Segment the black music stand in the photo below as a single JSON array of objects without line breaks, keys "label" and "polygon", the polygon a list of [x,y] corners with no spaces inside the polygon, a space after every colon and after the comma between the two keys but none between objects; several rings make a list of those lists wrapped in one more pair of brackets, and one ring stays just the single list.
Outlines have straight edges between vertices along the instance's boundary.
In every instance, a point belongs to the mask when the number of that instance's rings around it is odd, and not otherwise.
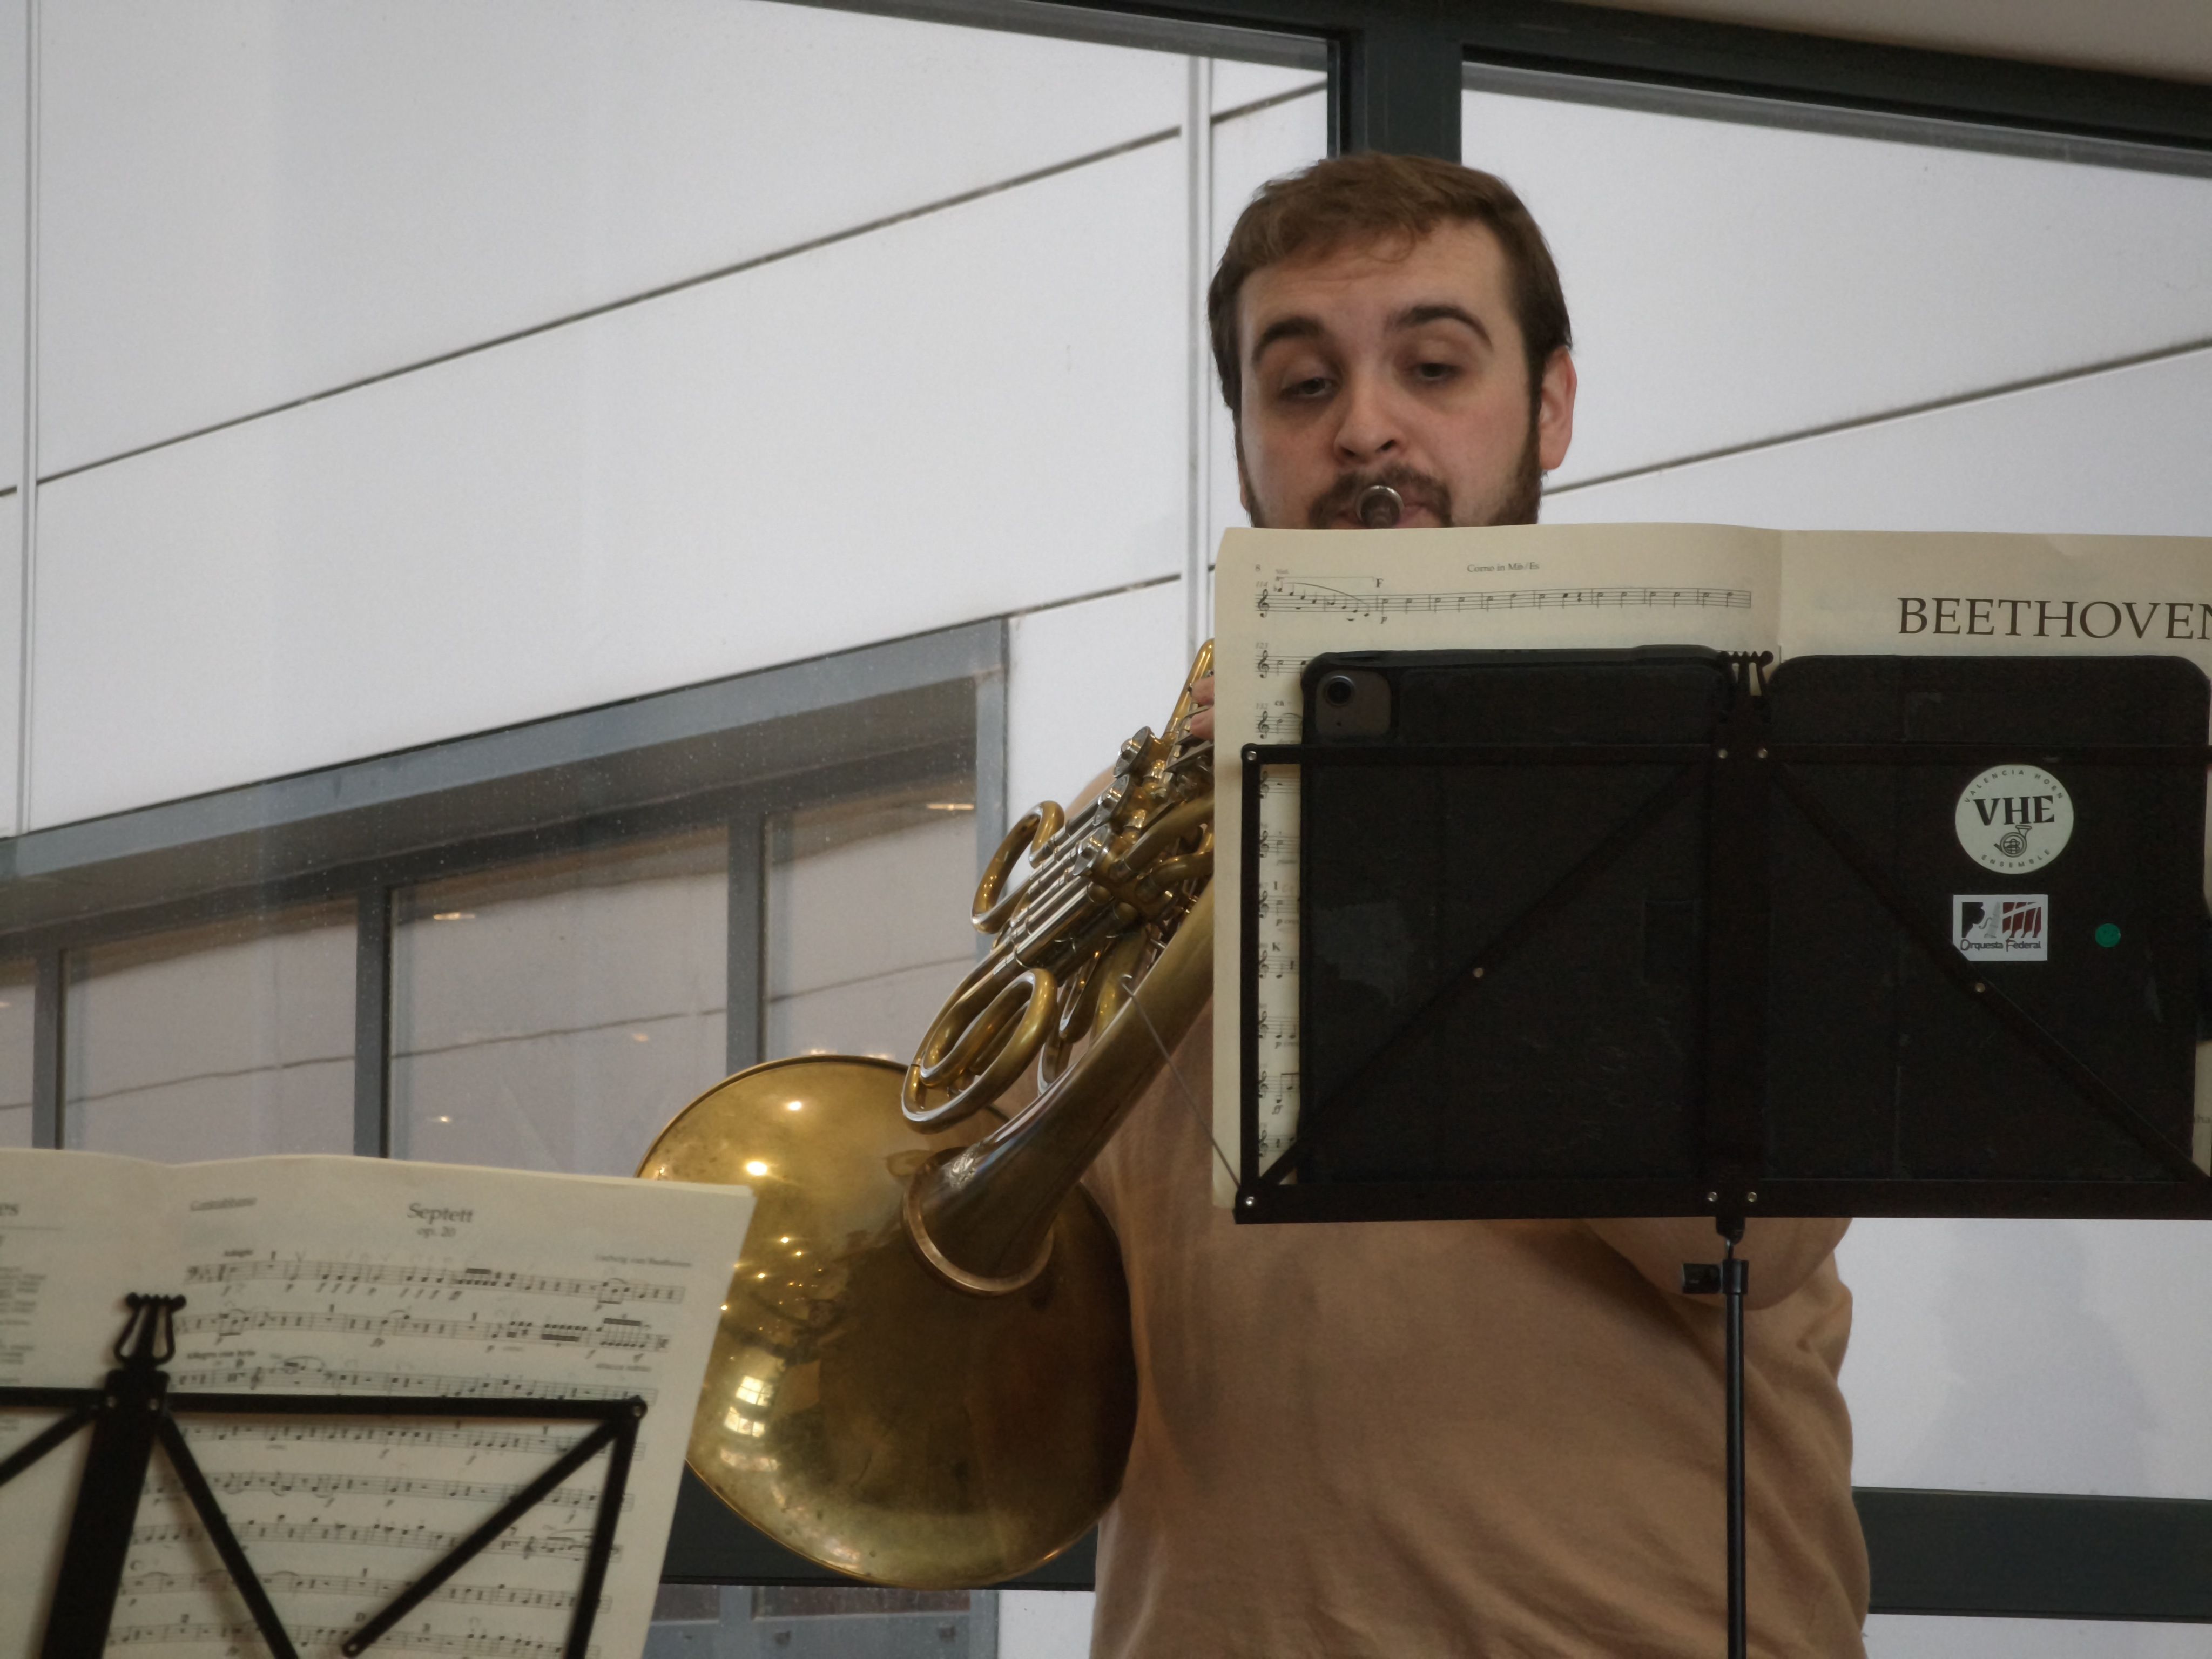
[{"label": "black music stand", "polygon": [[1262,778],[1270,767],[1300,768],[1300,1127],[1291,1145],[1264,1169],[1259,1158],[1259,936],[1242,940],[1240,1222],[1706,1214],[1728,1242],[1722,1264],[1685,1267],[1684,1291],[1726,1297],[1730,1653],[1744,1652],[1741,1332],[1747,1265],[1732,1255],[1747,1215],[2212,1215],[2212,1181],[2193,1158],[2193,1083],[2206,923],[2202,890],[2208,683],[2180,659],[1805,658],[1766,675],[1767,658],[1659,647],[1635,652],[1337,653],[1308,665],[1303,742],[1244,749],[1243,915],[1256,912]]},{"label": "black music stand", "polygon": [[275,1659],[298,1659],[295,1649],[176,1422],[177,1413],[301,1416],[411,1416],[593,1422],[598,1425],[352,1634],[341,1647],[349,1659],[363,1653],[602,1449],[611,1453],[564,1650],[565,1659],[586,1659],[646,1401],[635,1396],[597,1401],[533,1398],[171,1392],[162,1367],[175,1352],[171,1322],[185,1297],[130,1294],[129,1316],[113,1351],[118,1364],[100,1388],[0,1387],[0,1408],[59,1408],[65,1415],[0,1462],[2,1486],[88,1425],[93,1432],[40,1652],[41,1659],[97,1659],[105,1648],[148,1469],[156,1444],[163,1449]]}]

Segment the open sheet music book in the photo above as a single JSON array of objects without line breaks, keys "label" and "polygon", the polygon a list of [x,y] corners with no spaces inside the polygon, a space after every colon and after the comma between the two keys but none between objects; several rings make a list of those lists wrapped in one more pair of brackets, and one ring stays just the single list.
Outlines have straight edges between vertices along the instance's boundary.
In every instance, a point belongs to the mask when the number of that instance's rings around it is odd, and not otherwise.
[{"label": "open sheet music book", "polygon": [[[112,1367],[127,1291],[184,1295],[168,1374],[172,1391],[645,1400],[647,1403],[591,1648],[611,1659],[637,1654],[646,1636],[701,1377],[753,1203],[749,1190],[332,1157],[283,1157],[173,1167],[88,1152],[0,1151],[0,1384],[96,1388]],[[586,1423],[368,1416],[252,1418],[183,1415],[180,1428],[301,1655],[332,1656],[349,1633],[586,1434]],[[562,1652],[607,1460],[595,1457],[370,1651],[553,1659]],[[266,1650],[163,1455],[155,1455],[109,1636],[110,1651],[250,1656]],[[83,1432],[0,1490],[0,1655],[36,1653],[90,1435]],[[0,1414],[0,1458],[56,1420],[56,1412]]]},{"label": "open sheet music book", "polygon": [[[1216,880],[1228,896],[1242,890],[1242,747],[1300,740],[1301,676],[1310,659],[1326,651],[1601,648],[1669,643],[1777,653],[2179,655],[2212,672],[2212,540],[2197,538],[1793,532],[1685,524],[1368,532],[1228,531],[1216,567],[1217,771]],[[1225,1153],[1238,1146],[1241,930],[1256,929],[1260,953],[1260,1140],[1262,1167],[1293,1139],[1298,1119],[1297,777],[1273,769],[1263,782],[1259,915],[1222,904],[1215,956],[1213,1132]],[[2205,1138],[2210,1067],[2199,1067],[2199,1143]],[[1229,1171],[1216,1164],[1213,1196],[1224,1206],[1235,1197]]]}]

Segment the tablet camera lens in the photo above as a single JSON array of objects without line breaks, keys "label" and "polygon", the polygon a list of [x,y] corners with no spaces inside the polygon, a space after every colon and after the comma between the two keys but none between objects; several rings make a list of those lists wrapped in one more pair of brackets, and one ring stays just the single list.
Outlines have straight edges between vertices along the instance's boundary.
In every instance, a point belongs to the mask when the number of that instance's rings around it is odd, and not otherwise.
[{"label": "tablet camera lens", "polygon": [[1326,678],[1322,683],[1321,690],[1323,699],[1333,707],[1341,708],[1349,705],[1355,698],[1357,689],[1355,684],[1348,675],[1336,674]]}]

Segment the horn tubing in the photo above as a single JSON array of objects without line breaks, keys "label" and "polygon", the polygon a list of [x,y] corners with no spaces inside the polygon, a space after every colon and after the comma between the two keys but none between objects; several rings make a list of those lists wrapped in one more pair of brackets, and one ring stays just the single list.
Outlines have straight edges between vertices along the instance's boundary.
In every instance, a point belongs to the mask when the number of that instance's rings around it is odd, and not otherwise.
[{"label": "horn tubing", "polygon": [[916,1194],[904,1211],[909,1231],[927,1237],[922,1257],[942,1256],[969,1275],[968,1290],[980,1281],[1025,1282],[1041,1262],[1059,1207],[1159,1068],[1158,1042],[1174,1048],[1211,998],[1214,889],[1206,888],[1117,1017],[1096,1036],[1081,1066],[989,1136],[915,1176]]}]

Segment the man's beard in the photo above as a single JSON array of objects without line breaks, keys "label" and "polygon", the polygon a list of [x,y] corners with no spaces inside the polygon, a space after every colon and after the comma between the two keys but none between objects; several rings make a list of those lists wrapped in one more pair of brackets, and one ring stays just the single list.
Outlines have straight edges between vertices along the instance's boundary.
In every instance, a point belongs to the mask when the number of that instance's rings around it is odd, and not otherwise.
[{"label": "man's beard", "polygon": [[[1400,463],[1380,469],[1346,471],[1310,504],[1307,515],[1308,528],[1328,529],[1338,517],[1353,513],[1359,495],[1375,485],[1385,485],[1399,492],[1407,509],[1425,508],[1440,526],[1456,526],[1449,488],[1443,480]],[[1527,525],[1538,522],[1542,474],[1539,463],[1536,422],[1533,411],[1522,448],[1513,466],[1508,493],[1493,512],[1479,522],[1487,526]],[[1256,509],[1250,514],[1255,527],[1270,527]]]}]

